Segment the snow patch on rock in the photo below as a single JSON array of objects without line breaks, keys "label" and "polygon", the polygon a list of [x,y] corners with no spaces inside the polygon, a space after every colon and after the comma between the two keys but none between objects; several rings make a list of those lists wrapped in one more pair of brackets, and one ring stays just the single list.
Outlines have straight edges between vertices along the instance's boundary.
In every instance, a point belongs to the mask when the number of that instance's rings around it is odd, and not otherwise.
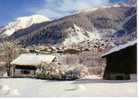
[{"label": "snow patch on rock", "polygon": [[83,29],[79,27],[75,24],[74,24],[73,28],[69,28],[66,30],[69,34],[68,33],[68,38],[65,39],[63,43],[65,45],[77,44],[83,41],[87,40],[100,39],[100,38],[99,34],[94,32],[95,33],[87,32],[89,31],[84,31]]}]

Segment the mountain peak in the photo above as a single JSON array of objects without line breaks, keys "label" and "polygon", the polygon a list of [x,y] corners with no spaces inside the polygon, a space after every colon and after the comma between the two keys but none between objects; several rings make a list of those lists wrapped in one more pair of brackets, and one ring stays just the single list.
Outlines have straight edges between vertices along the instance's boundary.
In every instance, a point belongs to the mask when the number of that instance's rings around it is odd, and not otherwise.
[{"label": "mountain peak", "polygon": [[46,20],[48,21],[50,20],[46,17],[42,15],[31,15],[33,16],[28,16],[18,17],[17,19],[18,21],[27,20],[32,20],[38,22]]},{"label": "mountain peak", "polygon": [[33,16],[29,16],[19,17],[15,20],[9,23],[5,26],[1,28],[0,29],[0,35],[5,37],[6,36],[10,36],[15,32],[19,30],[27,28],[34,24],[45,22],[50,20],[46,17],[41,15],[31,15]]}]

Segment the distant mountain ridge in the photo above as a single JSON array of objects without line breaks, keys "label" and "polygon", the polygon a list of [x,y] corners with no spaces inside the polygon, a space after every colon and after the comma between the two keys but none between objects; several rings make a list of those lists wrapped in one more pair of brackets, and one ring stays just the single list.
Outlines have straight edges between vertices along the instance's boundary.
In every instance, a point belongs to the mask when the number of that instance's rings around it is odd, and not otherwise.
[{"label": "distant mountain ridge", "polygon": [[31,25],[31,26],[25,29],[22,29],[15,32],[9,37],[11,41],[12,40],[18,41],[22,43],[27,46],[32,45],[50,44],[52,45],[56,44],[65,45],[69,45],[76,44],[80,43],[84,41],[91,41],[94,39],[102,39],[114,37],[118,37],[117,38],[130,35],[135,37],[136,39],[136,6],[131,6],[127,4],[123,4],[119,3],[121,4],[116,4],[109,6],[104,6],[97,8],[89,9],[84,11],[80,11],[76,14],[68,16],[62,18],[47,22],[45,21],[41,23]]}]

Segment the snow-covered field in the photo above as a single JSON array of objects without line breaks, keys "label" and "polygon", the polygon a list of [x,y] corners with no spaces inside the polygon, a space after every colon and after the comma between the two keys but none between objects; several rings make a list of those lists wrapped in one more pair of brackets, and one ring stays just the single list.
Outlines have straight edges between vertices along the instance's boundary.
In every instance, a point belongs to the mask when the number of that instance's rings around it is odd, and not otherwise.
[{"label": "snow-covered field", "polygon": [[12,96],[31,97],[41,97],[39,96],[46,97],[83,97],[102,96],[127,96],[125,97],[133,96],[137,96],[137,83],[135,80],[123,81],[117,81],[99,80],[85,80],[67,81],[53,81],[34,79],[20,78],[16,78],[12,79],[12,78],[10,79],[0,79],[0,96],[3,97]]}]

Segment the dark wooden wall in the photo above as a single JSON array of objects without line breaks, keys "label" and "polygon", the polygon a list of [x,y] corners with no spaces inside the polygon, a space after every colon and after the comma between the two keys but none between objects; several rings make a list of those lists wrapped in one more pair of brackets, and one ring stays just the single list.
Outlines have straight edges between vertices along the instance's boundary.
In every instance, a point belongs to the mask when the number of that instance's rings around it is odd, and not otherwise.
[{"label": "dark wooden wall", "polygon": [[137,44],[136,44],[132,46],[131,46],[116,52],[110,54],[106,56],[107,62],[106,68],[104,74],[104,79],[107,79],[108,75],[116,73],[120,73],[127,74],[127,75],[133,73],[137,73]]}]

